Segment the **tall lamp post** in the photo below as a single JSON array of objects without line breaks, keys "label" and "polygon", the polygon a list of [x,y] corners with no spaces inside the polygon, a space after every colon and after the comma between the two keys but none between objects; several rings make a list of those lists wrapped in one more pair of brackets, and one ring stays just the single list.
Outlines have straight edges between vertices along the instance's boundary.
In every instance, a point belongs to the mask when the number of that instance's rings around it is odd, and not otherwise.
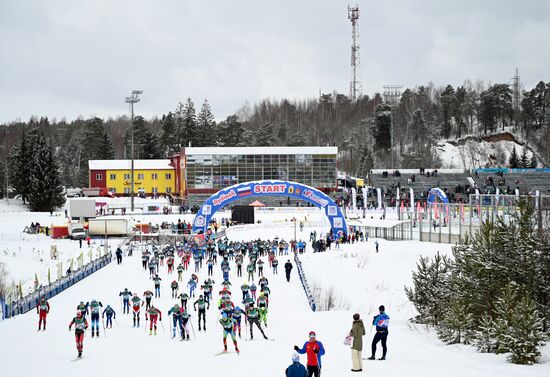
[{"label": "tall lamp post", "polygon": [[139,95],[140,95],[144,92],[141,90],[133,90],[130,96],[125,98],[126,103],[130,104],[131,112],[131,128],[130,126],[131,132],[131,186],[130,190],[131,204],[131,212],[134,212],[134,104],[140,101]]}]

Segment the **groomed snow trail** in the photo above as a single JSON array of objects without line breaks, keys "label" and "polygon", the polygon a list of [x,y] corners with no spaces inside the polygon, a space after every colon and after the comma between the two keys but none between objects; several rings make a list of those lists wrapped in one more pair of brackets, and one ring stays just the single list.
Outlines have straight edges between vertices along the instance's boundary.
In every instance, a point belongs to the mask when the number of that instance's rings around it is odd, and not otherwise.
[{"label": "groomed snow trail", "polygon": [[[467,346],[448,346],[441,343],[432,332],[421,326],[410,326],[407,319],[413,315],[413,309],[403,293],[403,285],[410,285],[411,275],[419,255],[433,255],[437,250],[449,254],[450,246],[415,242],[380,242],[380,253],[374,253],[373,239],[368,242],[342,246],[342,250],[312,255],[310,249],[301,257],[309,282],[320,281],[324,288],[332,287],[350,306],[339,311],[312,313],[294,268],[290,284],[284,278],[284,264],[289,257],[279,257],[279,275],[274,277],[266,262],[264,269],[272,291],[266,333],[276,341],[263,341],[255,328],[255,341],[247,341],[239,340],[240,356],[235,355],[232,344],[228,341],[229,355],[213,356],[223,349],[221,327],[215,322],[218,314],[214,304],[207,313],[207,333],[198,333],[196,311],[192,319],[197,338],[187,342],[170,339],[170,320],[165,314],[175,301],[171,299],[169,285],[178,275],[167,276],[166,265],[161,270],[162,298],[152,301],[163,313],[164,334],[160,327],[157,337],[145,333],[143,311],[140,329],[133,329],[131,315],[122,315],[118,293],[126,287],[142,296],[144,291],[153,288],[153,283],[141,266],[139,255],[124,259],[120,266],[113,263],[50,301],[51,309],[46,332],[36,333],[38,317],[34,311],[0,323],[0,365],[5,376],[110,376],[129,375],[136,377],[173,373],[196,376],[235,376],[259,375],[263,377],[284,376],[284,371],[290,363],[294,345],[302,345],[307,339],[308,332],[314,329],[328,352],[323,358],[323,376],[352,376],[350,352],[342,343],[351,326],[353,312],[360,312],[367,326],[363,355],[368,358],[371,338],[368,334],[370,321],[379,304],[385,304],[391,320],[388,342],[388,361],[364,361],[364,373],[370,375],[421,377],[428,375],[451,377],[489,376],[520,377],[550,376],[550,346],[543,350],[543,363],[529,367],[507,364],[504,356],[482,354]],[[76,354],[73,331],[68,332],[68,323],[74,315],[76,306],[81,301],[90,301],[95,298],[116,308],[119,326],[92,340],[89,330],[84,341],[84,359],[74,362]],[[290,241],[294,232],[293,226],[253,225],[229,229],[228,238],[235,240],[264,239],[278,237]],[[245,279],[237,277],[233,265],[230,275],[235,297],[241,297],[240,286]],[[222,280],[219,264],[215,268],[214,303]],[[305,228],[297,238],[308,239],[312,228]],[[206,266],[198,274],[200,283],[206,279]],[[189,279],[194,266],[184,274],[184,286]],[[366,256],[365,268],[358,268],[358,263]],[[300,359],[305,364],[305,355]]]}]

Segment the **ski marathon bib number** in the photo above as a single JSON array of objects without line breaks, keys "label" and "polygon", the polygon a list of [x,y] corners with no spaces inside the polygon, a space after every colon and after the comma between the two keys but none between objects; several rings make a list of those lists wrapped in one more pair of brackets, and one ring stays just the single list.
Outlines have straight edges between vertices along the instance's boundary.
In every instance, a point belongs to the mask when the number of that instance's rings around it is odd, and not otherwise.
[{"label": "ski marathon bib number", "polygon": [[385,328],[389,326],[389,319],[379,319],[377,322],[377,326],[379,327],[383,327]]},{"label": "ski marathon bib number", "polygon": [[81,323],[75,323],[75,329],[80,331],[84,331],[85,329],[85,323],[83,322],[79,322]]}]

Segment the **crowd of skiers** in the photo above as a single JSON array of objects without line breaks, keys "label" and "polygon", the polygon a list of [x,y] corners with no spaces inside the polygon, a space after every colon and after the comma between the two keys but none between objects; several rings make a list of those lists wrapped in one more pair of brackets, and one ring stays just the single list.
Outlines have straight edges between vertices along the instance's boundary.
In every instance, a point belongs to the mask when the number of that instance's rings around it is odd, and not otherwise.
[{"label": "crowd of skiers", "polygon": [[[171,338],[189,342],[191,332],[196,339],[191,310],[196,311],[198,331],[207,331],[206,313],[214,304],[219,312],[217,321],[222,329],[223,353],[228,351],[227,338],[231,338],[235,352],[239,353],[238,340],[243,336],[242,325],[246,327],[244,335],[254,340],[254,326],[264,339],[269,339],[265,332],[268,322],[269,299],[272,293],[263,266],[267,264],[273,276],[278,274],[278,257],[288,255],[290,244],[282,240],[261,240],[246,242],[229,242],[227,238],[215,240],[205,237],[179,244],[160,247],[151,244],[141,255],[142,267],[151,281],[153,290],[147,290],[140,294],[126,288],[120,292],[122,314],[131,316],[133,327],[139,328],[142,309],[146,320],[145,331],[149,330],[149,335],[157,335],[158,325],[162,326],[163,312],[152,301],[161,297],[161,285],[160,268],[166,268],[168,277],[175,276],[170,283],[170,298],[175,301],[165,312],[171,323]],[[118,326],[115,309],[110,305],[103,306],[102,302],[95,299],[89,302],[78,304],[75,317],[70,321],[69,330],[75,327],[75,340],[79,359],[82,355],[85,330],[91,327],[91,338],[100,336],[100,316],[103,329],[112,329],[113,319]],[[293,362],[285,372],[287,377],[319,377],[321,370],[321,357],[326,352],[323,344],[316,339],[316,334],[312,331],[302,347],[294,346],[295,353],[292,357]],[[351,346],[352,371],[362,371],[362,338],[365,334],[365,328],[359,314],[354,314],[352,327],[345,342]],[[372,319],[376,330],[371,347],[372,354],[369,360],[374,360],[378,342],[382,343],[383,354],[379,360],[386,359],[389,318],[383,305],[379,307],[380,313]],[[46,299],[42,298],[36,308],[39,315],[38,331],[46,330],[46,318],[51,308]],[[213,297],[215,282],[212,278],[214,268],[219,268],[222,274],[217,303]],[[293,266],[289,258],[284,266],[286,280],[290,281]],[[230,280],[231,270],[235,271],[233,277],[243,279],[242,284],[235,289]],[[307,354],[307,359],[305,368],[299,361],[299,354]],[[201,284],[198,275],[206,267],[206,278]],[[184,283],[184,273],[189,273],[189,279]]]}]

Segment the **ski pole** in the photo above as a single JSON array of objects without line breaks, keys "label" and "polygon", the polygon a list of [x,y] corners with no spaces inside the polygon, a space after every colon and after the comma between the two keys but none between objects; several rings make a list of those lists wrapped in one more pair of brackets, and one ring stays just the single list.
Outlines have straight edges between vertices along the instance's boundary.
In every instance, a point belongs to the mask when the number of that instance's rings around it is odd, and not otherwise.
[{"label": "ski pole", "polygon": [[119,326],[117,319],[116,321],[116,316],[114,319],[118,329]]},{"label": "ski pole", "polygon": [[162,320],[159,319],[159,321],[163,330],[164,335],[165,334],[165,330],[163,325]]},{"label": "ski pole", "polygon": [[147,323],[148,319],[146,316],[145,323],[144,331],[146,334],[147,327]]},{"label": "ski pole", "polygon": [[192,326],[192,321],[188,321],[191,325],[192,330],[194,337],[195,341],[196,340],[196,336],[193,325]]},{"label": "ski pole", "polygon": [[107,337],[106,333],[104,319],[102,316],[102,325],[105,337],[106,335]]}]

